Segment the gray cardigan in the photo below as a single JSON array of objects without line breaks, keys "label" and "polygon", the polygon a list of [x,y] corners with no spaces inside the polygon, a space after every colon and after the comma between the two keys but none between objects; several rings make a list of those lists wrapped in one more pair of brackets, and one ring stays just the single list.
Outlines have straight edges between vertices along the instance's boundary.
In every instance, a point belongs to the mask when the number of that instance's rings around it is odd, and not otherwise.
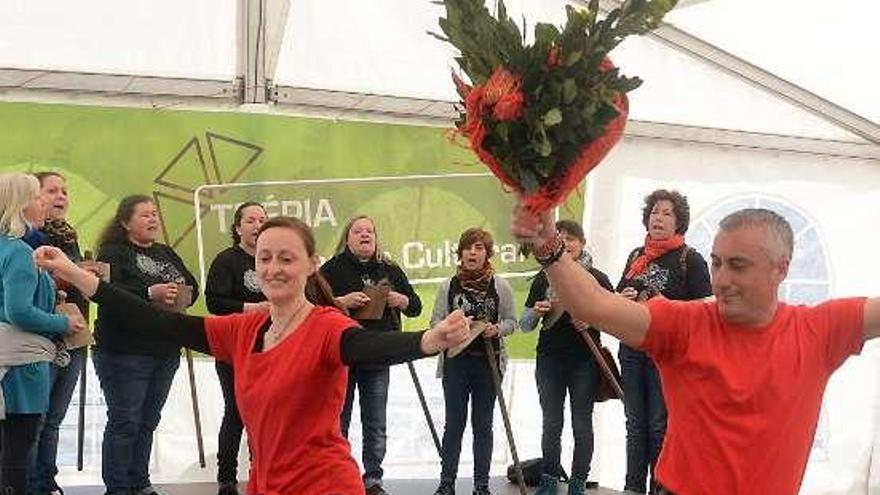
[{"label": "gray cardigan", "polygon": [[[501,373],[506,368],[507,356],[506,348],[503,337],[511,335],[517,329],[517,322],[515,310],[515,301],[512,288],[507,280],[495,274],[494,279],[495,288],[499,298],[498,316],[499,320],[500,350]],[[449,314],[448,307],[448,295],[451,279],[446,279],[440,285],[437,292],[431,317],[431,324],[432,328]],[[445,353],[440,353],[438,363],[437,377],[441,378]]]},{"label": "gray cardigan", "polygon": [[[39,334],[22,331],[7,323],[0,321],[0,380],[2,380],[9,368],[36,362],[54,362],[61,367],[66,366],[69,361],[69,354],[59,350],[55,343]],[[5,419],[5,404],[4,395],[0,391],[0,420]]]}]

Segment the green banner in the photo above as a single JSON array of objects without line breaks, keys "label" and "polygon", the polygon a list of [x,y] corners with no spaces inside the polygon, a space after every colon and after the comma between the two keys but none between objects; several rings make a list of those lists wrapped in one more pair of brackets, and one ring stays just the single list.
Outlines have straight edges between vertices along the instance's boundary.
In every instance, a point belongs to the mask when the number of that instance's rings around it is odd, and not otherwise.
[{"label": "green banner", "polygon": [[[446,129],[427,127],[330,120],[266,114],[99,107],[0,102],[0,171],[61,171],[67,178],[72,201],[69,218],[80,234],[82,249],[89,249],[123,196],[138,193],[154,196],[161,212],[165,241],[175,247],[196,275],[200,268],[199,245],[207,265],[217,251],[229,245],[228,227],[235,204],[248,200],[264,202],[271,215],[285,214],[300,217],[314,228],[322,257],[331,256],[344,224],[354,215],[366,214],[376,218],[380,245],[406,270],[411,279],[427,282],[421,289],[428,314],[434,298],[431,281],[454,274],[454,248],[461,230],[474,226],[484,227],[496,236],[496,266],[501,273],[519,273],[534,270],[534,263],[519,256],[508,229],[513,199],[466,148],[451,142]],[[580,197],[562,211],[563,215],[581,219]],[[520,299],[525,291],[526,279],[515,284]],[[196,196],[201,205],[198,223],[195,212]],[[424,317],[412,324],[424,325]]]}]

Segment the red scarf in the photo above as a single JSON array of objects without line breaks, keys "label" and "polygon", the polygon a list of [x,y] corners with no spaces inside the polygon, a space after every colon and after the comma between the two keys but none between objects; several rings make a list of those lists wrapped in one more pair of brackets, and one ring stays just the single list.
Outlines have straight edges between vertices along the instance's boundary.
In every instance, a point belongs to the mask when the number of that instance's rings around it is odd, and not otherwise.
[{"label": "red scarf", "polygon": [[680,234],[676,234],[669,238],[664,240],[653,240],[650,236],[646,236],[644,247],[642,253],[632,263],[625,277],[627,279],[631,279],[644,273],[651,262],[671,251],[681,248],[684,244],[684,236]]}]

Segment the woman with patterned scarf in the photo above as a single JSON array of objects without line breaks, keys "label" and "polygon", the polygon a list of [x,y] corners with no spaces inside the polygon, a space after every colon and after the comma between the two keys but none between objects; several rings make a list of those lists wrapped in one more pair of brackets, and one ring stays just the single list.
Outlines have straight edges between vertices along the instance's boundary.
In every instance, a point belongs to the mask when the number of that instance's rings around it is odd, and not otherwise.
[{"label": "woman with patterned scarf", "polygon": [[[564,424],[565,397],[569,395],[572,432],[574,439],[571,474],[567,490],[568,495],[583,495],[588,486],[587,480],[593,455],[594,441],[592,415],[600,381],[600,369],[591,351],[580,335],[580,330],[569,314],[556,300],[545,273],[541,270],[532,283],[525,305],[526,309],[520,321],[521,328],[527,332],[537,327],[540,319],[542,323],[537,348],[535,376],[542,412],[542,473],[540,486],[535,495],[556,495],[559,478],[566,478],[560,462],[561,452],[561,436]],[[607,291],[614,292],[608,276],[592,266],[592,259],[584,249],[586,243],[583,229],[578,223],[570,220],[560,220],[555,224],[566,246],[566,252],[596,279]],[[600,342],[599,332],[591,327],[588,334],[599,346]]]},{"label": "woman with patterned scarf", "polygon": [[[644,301],[658,295],[677,300],[691,300],[705,298],[712,294],[707,264],[699,253],[685,244],[684,235],[689,226],[690,209],[686,197],[676,191],[660,189],[653,192],[645,198],[641,220],[647,231],[644,244],[631,252],[616,291],[632,300]],[[646,493],[646,477],[656,464],[666,432],[666,408],[659,376],[655,364],[642,352],[621,343],[619,353],[624,393],[627,437],[627,471],[624,490],[635,493]]]},{"label": "woman with patterned scarf", "polygon": [[493,251],[493,238],[489,232],[478,228],[469,228],[460,235],[457,251],[459,266],[456,275],[442,284],[437,294],[431,320],[432,325],[457,309],[461,309],[476,322],[484,322],[484,331],[455,356],[441,355],[441,366],[445,405],[445,425],[441,449],[442,470],[440,484],[434,495],[453,495],[458,468],[462,438],[467,418],[469,399],[471,403],[472,415],[474,474],[474,495],[487,495],[493,444],[493,415],[496,393],[487,356],[486,341],[492,345],[499,360],[499,369],[503,370],[504,352],[502,338],[512,333],[516,327],[513,290],[506,280],[497,276],[490,261]]},{"label": "woman with patterned scarf", "polygon": [[[58,474],[57,457],[60,425],[66,414],[74,390],[86,360],[86,348],[70,350],[70,363],[65,367],[50,364],[50,397],[49,408],[45,415],[38,440],[37,448],[30,471],[30,492],[34,495],[59,495],[64,493],[54,478]],[[69,202],[66,180],[62,174],[55,172],[40,172],[35,174],[40,184],[42,200],[46,208],[46,218],[44,223],[32,238],[40,240],[31,246],[35,248],[39,245],[49,245],[60,248],[73,262],[82,261],[76,230],[66,220]],[[67,295],[67,302],[76,304],[83,315],[87,314],[88,303],[77,290],[65,284],[58,285]]]}]

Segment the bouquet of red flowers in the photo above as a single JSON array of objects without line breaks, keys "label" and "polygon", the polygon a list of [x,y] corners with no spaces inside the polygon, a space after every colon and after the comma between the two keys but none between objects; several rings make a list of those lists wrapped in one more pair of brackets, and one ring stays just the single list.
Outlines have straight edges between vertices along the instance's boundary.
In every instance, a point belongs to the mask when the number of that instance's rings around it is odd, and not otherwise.
[{"label": "bouquet of red flowers", "polygon": [[600,20],[598,0],[592,0],[584,10],[567,5],[567,23],[561,30],[552,24],[536,23],[534,44],[527,45],[522,31],[508,15],[503,0],[496,1],[497,16],[492,16],[482,0],[444,0],[436,2],[446,6],[446,17],[438,20],[444,35],[430,33],[456,47],[460,53],[456,60],[470,83],[453,73],[455,85],[462,100],[456,125],[458,132],[469,140],[471,148],[500,180],[523,196],[523,205],[533,213],[549,210],[563,202],[590,170],[596,166],[621,137],[628,113],[626,93],[640,86],[642,80],[623,76],[606,55],[629,34],[642,34],[656,28],[665,14],[675,6],[677,0],[627,0]]}]

